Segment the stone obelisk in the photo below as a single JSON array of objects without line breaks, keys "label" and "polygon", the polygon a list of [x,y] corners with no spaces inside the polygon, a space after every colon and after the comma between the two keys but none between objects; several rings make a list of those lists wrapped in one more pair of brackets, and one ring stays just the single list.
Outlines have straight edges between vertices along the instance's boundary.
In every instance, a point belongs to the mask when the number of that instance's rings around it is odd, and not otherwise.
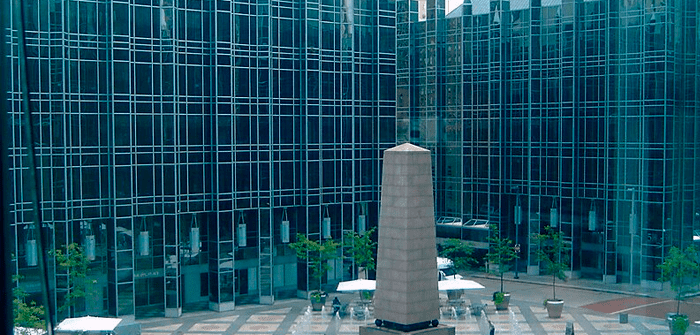
[{"label": "stone obelisk", "polygon": [[376,291],[374,301],[375,326],[360,327],[360,334],[412,333],[429,334],[454,334],[454,327],[438,326],[439,310],[439,300],[437,279],[435,219],[430,151],[407,143],[384,151],[380,214],[379,219]]}]

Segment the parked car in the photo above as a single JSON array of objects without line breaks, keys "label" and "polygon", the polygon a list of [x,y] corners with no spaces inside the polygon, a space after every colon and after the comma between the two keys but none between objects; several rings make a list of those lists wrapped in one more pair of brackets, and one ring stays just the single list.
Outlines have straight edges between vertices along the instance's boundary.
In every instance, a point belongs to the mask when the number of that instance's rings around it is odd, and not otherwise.
[{"label": "parked car", "polygon": [[451,280],[462,279],[462,276],[458,274],[454,266],[453,261],[447,258],[437,257],[438,276],[438,280]]}]

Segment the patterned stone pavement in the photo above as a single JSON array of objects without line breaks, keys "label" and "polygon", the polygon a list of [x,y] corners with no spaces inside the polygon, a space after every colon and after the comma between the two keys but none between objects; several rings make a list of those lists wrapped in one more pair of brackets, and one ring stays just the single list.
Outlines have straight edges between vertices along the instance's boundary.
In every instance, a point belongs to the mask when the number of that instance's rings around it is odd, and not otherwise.
[{"label": "patterned stone pavement", "polygon": [[[541,335],[566,334],[567,323],[573,324],[575,335],[668,335],[669,331],[665,319],[665,314],[676,310],[672,292],[666,288],[660,291],[654,291],[632,284],[604,284],[599,281],[580,279],[573,279],[557,285],[557,295],[565,300],[564,310],[560,319],[550,319],[542,305],[542,300],[553,293],[548,278],[521,274],[519,279],[507,279],[506,288],[511,294],[510,311],[496,311],[490,299],[493,292],[498,290],[501,284],[497,278],[488,275],[464,273],[487,288],[480,290],[467,292],[464,297],[470,303],[485,304],[486,319],[468,314],[455,318],[449,307],[443,307],[440,323],[455,326],[457,335],[479,335],[488,333],[488,320],[492,323],[497,334]],[[307,312],[308,300],[290,299],[277,301],[272,305],[238,305],[234,311],[220,313],[208,311],[186,313],[177,319],[161,318],[138,319],[144,335],[227,335],[234,334],[253,335],[268,334],[277,335],[300,334],[357,335],[361,325],[371,324],[374,320],[370,312],[366,319],[353,317],[352,313],[342,318],[335,318],[328,312]],[[681,306],[683,312],[689,315],[692,321],[700,320],[700,297],[690,297]],[[356,294],[332,293],[326,310],[331,311],[330,302],[333,296],[338,296],[342,302],[350,302],[357,298]],[[685,334],[700,335],[700,326],[693,324]],[[620,323],[622,313],[628,314],[628,323]]]},{"label": "patterned stone pavement", "polygon": [[[359,334],[359,326],[373,322],[371,312],[367,319],[357,319],[350,314],[342,318],[336,317],[327,312],[308,312],[307,301],[298,299],[292,299],[277,302],[270,306],[251,305],[238,307],[235,311],[221,313],[211,312],[188,313],[177,319],[157,318],[137,320],[142,326],[142,335],[223,335],[234,334],[249,335],[272,334],[276,335],[297,334],[318,334],[341,335]],[[620,323],[618,315],[597,312],[581,308],[571,307],[565,309],[560,319],[549,319],[543,306],[524,303],[512,302],[509,311],[496,311],[492,302],[474,297],[471,302],[486,304],[485,313],[487,319],[493,324],[496,334],[565,334],[568,322],[573,324],[576,335],[600,334],[605,335],[670,334],[663,320],[631,315],[628,323]],[[441,324],[456,326],[457,335],[487,334],[488,320],[468,314],[455,319],[447,308],[440,320]],[[694,328],[686,334],[696,334]]]}]

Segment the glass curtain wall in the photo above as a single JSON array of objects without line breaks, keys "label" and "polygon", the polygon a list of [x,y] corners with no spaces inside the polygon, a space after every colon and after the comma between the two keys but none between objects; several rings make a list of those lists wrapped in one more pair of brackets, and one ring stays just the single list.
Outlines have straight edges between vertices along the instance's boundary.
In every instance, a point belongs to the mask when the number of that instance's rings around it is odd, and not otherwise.
[{"label": "glass curtain wall", "polygon": [[[294,296],[308,288],[306,268],[287,247],[298,232],[320,240],[323,218],[330,218],[330,237],[341,241],[344,232],[358,230],[358,218],[363,215],[368,228],[377,224],[381,151],[395,145],[395,2],[388,0],[374,2],[334,1],[117,1],[68,0],[48,1],[25,1],[28,52],[28,74],[34,118],[45,232],[50,236],[46,249],[62,249],[75,242],[88,256],[89,295],[57,313],[60,318],[78,315],[150,316],[157,315],[176,317],[190,310],[229,310],[241,303],[273,303],[275,299]],[[12,64],[12,174],[14,181],[12,207],[16,274],[32,299],[39,301],[38,275],[30,203],[24,181],[28,177],[27,154],[21,135],[18,56],[14,47],[10,57]],[[58,307],[74,288],[71,272],[50,259],[48,267],[54,280],[51,294]],[[324,282],[332,283],[355,276],[352,259],[339,259]]]},{"label": "glass curtain wall", "polygon": [[[540,264],[533,258],[537,247],[527,237],[550,225],[562,231],[571,245],[571,275],[659,288],[657,266],[671,245],[691,244],[698,223],[697,206],[696,120],[698,93],[697,43],[698,37],[698,5],[684,0],[671,6],[660,0],[605,1],[591,0],[478,0],[461,6],[434,25],[415,19],[405,25],[413,28],[399,42],[406,40],[408,61],[400,57],[397,118],[399,126],[398,138],[412,138],[431,144],[430,138],[418,124],[432,123],[433,116],[419,114],[425,104],[419,93],[430,90],[434,82],[442,83],[434,96],[441,100],[435,113],[440,136],[436,144],[436,207],[440,216],[485,220],[499,225],[507,235],[521,245],[521,271],[539,272]],[[453,172],[455,108],[460,111],[461,177]],[[434,52],[430,49],[431,28],[445,38]],[[460,62],[462,78],[455,89],[454,62]],[[454,190],[461,190],[461,202],[455,200]],[[433,57],[439,70],[431,71]],[[459,89],[463,100],[454,98]]]}]

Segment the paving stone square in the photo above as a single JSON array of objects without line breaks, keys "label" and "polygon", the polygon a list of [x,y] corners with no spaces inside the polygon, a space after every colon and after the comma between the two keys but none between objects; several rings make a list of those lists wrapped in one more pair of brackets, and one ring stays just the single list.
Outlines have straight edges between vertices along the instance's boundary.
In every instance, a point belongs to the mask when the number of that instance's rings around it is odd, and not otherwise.
[{"label": "paving stone square", "polygon": [[279,326],[278,324],[256,324],[252,323],[250,324],[245,324],[241,326],[238,330],[240,332],[254,332],[271,333],[277,330]]},{"label": "paving stone square", "polygon": [[230,326],[229,324],[213,323],[197,323],[190,328],[189,331],[197,331],[218,332],[223,332],[227,330]]},{"label": "paving stone square", "polygon": [[278,323],[284,320],[285,316],[283,315],[267,315],[257,314],[249,317],[246,321],[248,324],[248,322],[253,323],[266,322],[264,323],[270,322],[274,322]]},{"label": "paving stone square", "polygon": [[229,316],[217,318],[208,319],[207,322],[225,322],[230,323],[235,322],[238,318],[240,316],[236,315],[231,315]]},{"label": "paving stone square", "polygon": [[285,315],[291,312],[292,308],[290,307],[288,308],[283,308],[266,311],[261,312],[261,313],[266,314],[283,314]]},{"label": "paving stone square", "polygon": [[[547,323],[543,323],[542,326],[547,332],[559,332],[563,335],[566,329],[567,323],[568,322],[549,322]],[[584,330],[583,329],[579,324],[575,323],[574,324],[574,331],[577,335],[580,331]]]},{"label": "paving stone square", "polygon": [[[514,333],[512,332],[515,328],[514,325],[509,323],[495,323],[494,321],[494,326],[497,332]],[[525,323],[519,323],[517,327],[522,332],[531,332],[530,326]]]}]

